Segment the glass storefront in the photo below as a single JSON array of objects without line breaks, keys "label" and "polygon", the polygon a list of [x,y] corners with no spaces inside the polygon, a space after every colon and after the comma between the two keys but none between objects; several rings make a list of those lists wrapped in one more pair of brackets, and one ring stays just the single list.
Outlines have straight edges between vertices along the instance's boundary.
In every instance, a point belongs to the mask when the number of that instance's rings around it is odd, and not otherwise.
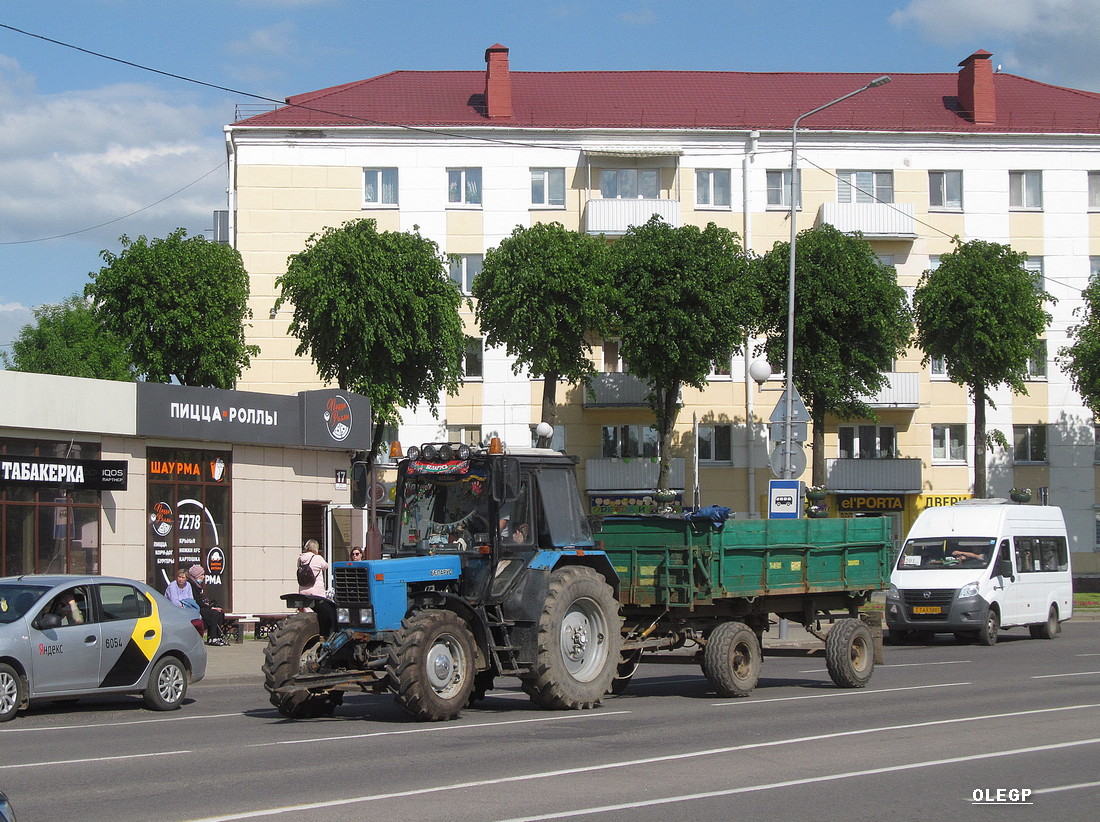
[{"label": "glass storefront", "polygon": [[[43,479],[35,482],[0,483],[0,576],[40,573],[98,574],[100,567],[100,491],[74,489],[71,485]],[[100,445],[84,442],[0,438],[0,458],[38,458],[68,460],[99,460]]]}]

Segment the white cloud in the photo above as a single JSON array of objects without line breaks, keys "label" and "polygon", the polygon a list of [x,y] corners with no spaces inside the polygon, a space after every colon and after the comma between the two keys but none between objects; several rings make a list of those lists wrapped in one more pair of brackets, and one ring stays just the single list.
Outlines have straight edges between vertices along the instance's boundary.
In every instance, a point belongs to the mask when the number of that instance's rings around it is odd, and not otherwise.
[{"label": "white cloud", "polygon": [[246,39],[230,42],[227,46],[227,50],[234,55],[251,56],[259,55],[266,56],[287,57],[292,54],[296,46],[295,29],[293,23],[283,22],[266,28],[254,30]]},{"label": "white cloud", "polygon": [[221,127],[229,116],[227,105],[205,107],[190,99],[141,84],[121,84],[49,95],[36,93],[33,80],[11,60],[0,62],[0,193],[0,242],[15,243],[83,231],[169,199],[132,218],[86,233],[85,237],[100,243],[99,248],[112,247],[120,234],[160,236],[180,225],[195,233],[209,226],[213,209],[224,208],[225,171],[218,171],[174,196],[169,196],[206,175],[225,161]]},{"label": "white cloud", "polygon": [[[950,45],[965,44],[973,49],[984,48],[994,52],[994,62],[1003,65],[1005,70],[1045,82],[1092,90],[1100,90],[1100,61],[1096,60],[1095,43],[1096,32],[1100,30],[1100,4],[1093,0],[916,0],[910,0],[907,6],[893,13],[889,20],[897,26],[914,25],[931,41]],[[998,52],[992,43],[984,42],[993,39],[1005,45]]]}]

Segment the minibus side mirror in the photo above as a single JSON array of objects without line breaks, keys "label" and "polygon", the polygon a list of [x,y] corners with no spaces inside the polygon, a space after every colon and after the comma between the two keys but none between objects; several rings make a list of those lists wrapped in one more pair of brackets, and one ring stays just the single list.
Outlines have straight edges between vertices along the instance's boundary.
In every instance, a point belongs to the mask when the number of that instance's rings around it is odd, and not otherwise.
[{"label": "minibus side mirror", "polygon": [[1014,581],[1013,569],[1012,568],[1012,563],[1010,559],[1002,559],[997,561],[997,573],[1001,576],[1008,577]]}]

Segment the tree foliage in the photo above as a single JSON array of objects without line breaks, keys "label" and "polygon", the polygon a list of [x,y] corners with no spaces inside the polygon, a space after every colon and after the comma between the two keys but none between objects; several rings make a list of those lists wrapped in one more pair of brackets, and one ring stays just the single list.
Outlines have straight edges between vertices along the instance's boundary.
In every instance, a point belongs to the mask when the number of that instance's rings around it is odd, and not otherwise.
[{"label": "tree foliage", "polygon": [[0,357],[10,370],[66,376],[123,381],[135,381],[136,373],[122,341],[105,327],[88,302],[77,293],[60,303],[40,305],[33,310],[36,324],[24,326],[13,345],[11,357],[1,352]]},{"label": "tree foliage", "polygon": [[1082,293],[1084,304],[1075,310],[1074,315],[1081,320],[1066,331],[1071,343],[1058,351],[1059,362],[1068,375],[1074,388],[1082,397],[1086,405],[1096,416],[1100,418],[1100,280],[1093,279]]},{"label": "tree foliage", "polygon": [[1026,393],[1027,360],[1035,354],[1038,342],[1051,319],[1043,304],[1054,299],[1042,289],[1041,275],[1023,267],[1027,256],[999,243],[976,240],[956,243],[955,251],[941,256],[939,268],[924,273],[914,295],[918,345],[924,352],[924,363],[933,358],[943,358],[949,380],[968,387],[975,406],[975,463],[974,496],[986,497],[986,409],[989,390],[1005,384],[1015,393]]},{"label": "tree foliage", "polygon": [[105,327],[121,339],[139,373],[149,382],[170,382],[173,378],[183,385],[232,388],[259,348],[245,344],[244,322],[252,316],[248,307],[249,277],[236,250],[224,244],[207,241],[203,236],[188,237],[182,227],[162,239],[120,237],[122,251],[117,255],[105,250],[100,253],[107,265],[91,275],[94,280],[85,289]]},{"label": "tree foliage", "polygon": [[[913,333],[913,322],[904,290],[897,283],[894,267],[882,264],[865,238],[843,234],[831,225],[823,224],[800,233],[796,239],[793,381],[812,417],[813,483],[825,484],[824,423],[827,414],[844,419],[876,419],[864,398],[879,391],[888,382],[886,374],[894,358],[902,354]],[[778,368],[786,368],[790,243],[778,243],[756,263],[765,297],[765,353],[769,363]]]},{"label": "tree foliage", "polygon": [[621,336],[620,354],[632,373],[651,386],[650,403],[655,415],[660,445],[658,490],[668,489],[671,432],[679,412],[679,396],[682,385],[703,388],[716,363],[727,363],[755,324],[761,308],[760,296],[751,279],[749,262],[736,234],[710,223],[704,230],[692,225],[675,228],[655,217],[642,226],[633,227],[611,247],[610,264],[615,285],[612,301],[615,323]]},{"label": "tree foliage", "polygon": [[556,383],[562,379],[571,382],[585,381],[594,371],[585,337],[586,332],[601,333],[608,321],[607,298],[609,283],[606,267],[607,245],[602,238],[567,230],[559,222],[516,228],[508,238],[486,254],[482,270],[473,281],[471,293],[477,300],[475,316],[489,346],[502,346],[515,360],[514,369],[517,373],[524,367],[544,380],[542,420],[556,424]]},{"label": "tree foliage", "polygon": [[294,304],[290,332],[300,340],[296,354],[309,354],[322,380],[336,383],[339,387],[370,396],[376,432],[370,453],[375,454],[384,423],[397,421],[397,409],[426,402],[434,412],[441,392],[456,393],[461,379],[465,340],[458,309],[462,298],[447,276],[436,244],[414,232],[378,232],[374,219],[361,219],[310,236],[303,251],[290,257],[287,272],[275,282],[281,290],[275,308],[287,302]]}]

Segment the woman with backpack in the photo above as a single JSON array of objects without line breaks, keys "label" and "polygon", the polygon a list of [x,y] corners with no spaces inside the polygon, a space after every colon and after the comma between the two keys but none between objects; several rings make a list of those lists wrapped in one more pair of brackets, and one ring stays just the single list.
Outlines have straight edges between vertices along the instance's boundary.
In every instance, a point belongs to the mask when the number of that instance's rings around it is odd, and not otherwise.
[{"label": "woman with backpack", "polygon": [[329,563],[320,555],[320,550],[318,540],[310,539],[305,542],[298,561],[297,574],[300,594],[326,597],[326,590],[324,574],[329,567]]}]

